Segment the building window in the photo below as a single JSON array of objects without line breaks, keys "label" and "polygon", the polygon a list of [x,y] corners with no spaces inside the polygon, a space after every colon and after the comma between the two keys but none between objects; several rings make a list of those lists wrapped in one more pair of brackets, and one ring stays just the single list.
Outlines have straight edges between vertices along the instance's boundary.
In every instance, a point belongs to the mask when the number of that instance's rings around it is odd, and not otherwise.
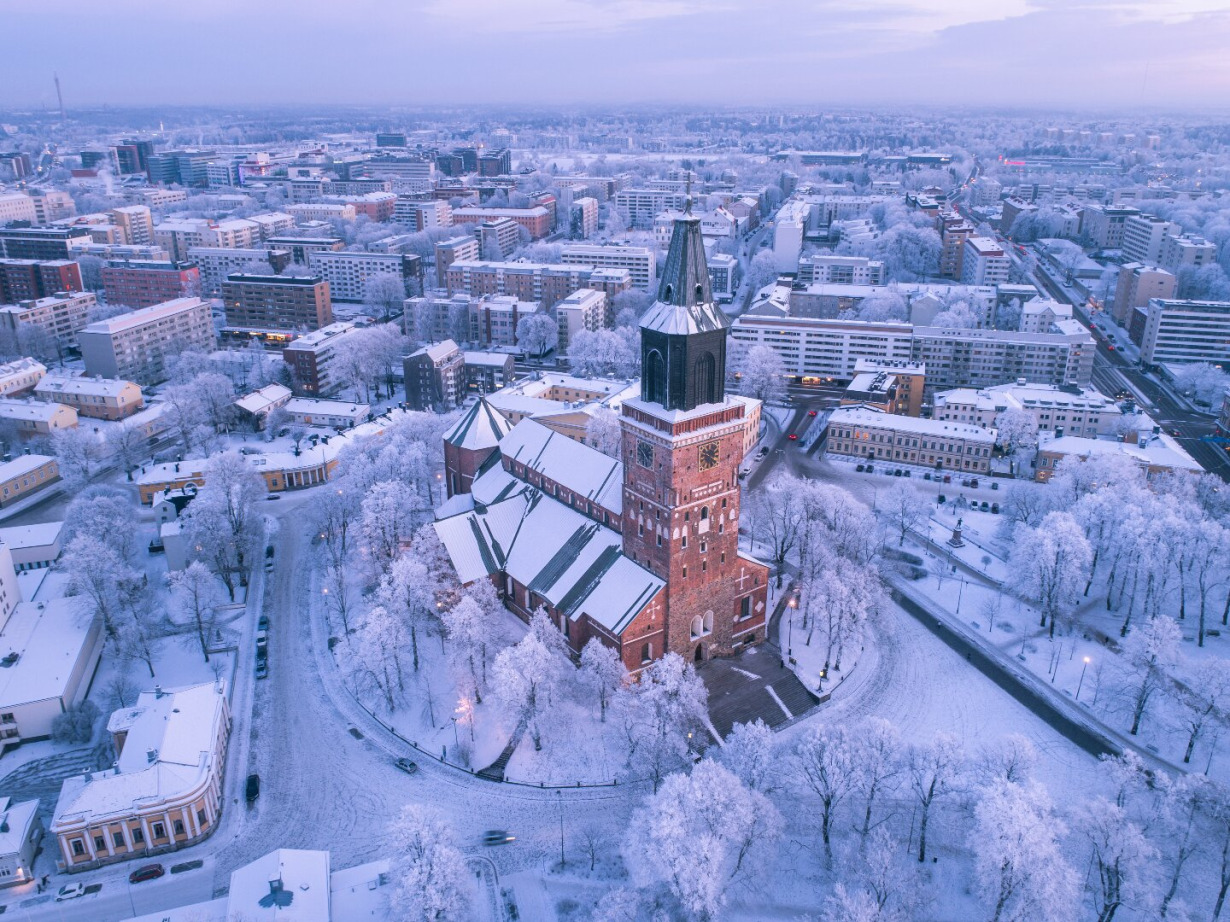
[{"label": "building window", "polygon": [[161,823],[154,823],[152,829],[152,835],[155,840],[160,839],[165,837],[165,826]]},{"label": "building window", "polygon": [[133,841],[136,844],[144,844],[144,835],[143,830],[139,827],[135,827],[130,830]]},{"label": "building window", "polygon": [[176,819],[173,824],[174,834],[178,836],[185,834],[185,829],[183,821]]},{"label": "building window", "polygon": [[197,809],[197,815],[198,825],[203,828],[207,825],[207,820],[205,812],[203,809]]},{"label": "building window", "polygon": [[752,613],[751,602],[751,596],[745,596],[740,601],[740,618],[745,619],[750,618]]},{"label": "building window", "polygon": [[125,847],[125,839],[123,833],[119,831],[113,832],[113,841],[116,848],[121,848]]},{"label": "building window", "polygon": [[641,662],[646,663],[650,662],[652,658],[652,644],[649,642],[643,644],[641,654]]},{"label": "building window", "polygon": [[106,848],[105,838],[100,835],[94,836],[95,852],[103,852]]},{"label": "building window", "polygon": [[71,849],[74,856],[83,856],[85,853],[85,848],[83,840],[79,839],[73,839],[71,842]]}]

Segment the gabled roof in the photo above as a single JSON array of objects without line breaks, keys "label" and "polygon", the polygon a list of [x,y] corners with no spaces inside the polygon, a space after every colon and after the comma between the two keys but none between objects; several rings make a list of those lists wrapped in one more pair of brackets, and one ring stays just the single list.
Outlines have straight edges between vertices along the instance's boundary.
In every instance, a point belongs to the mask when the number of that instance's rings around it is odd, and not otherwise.
[{"label": "gabled roof", "polygon": [[657,300],[641,319],[640,328],[670,335],[683,335],[726,329],[731,325],[726,315],[713,301],[704,249],[700,219],[689,214],[676,217],[670,246],[662,275]]},{"label": "gabled roof", "polygon": [[473,449],[494,448],[511,429],[507,419],[490,405],[486,398],[480,398],[465,414],[462,418],[445,436],[445,442],[459,448]]},{"label": "gabled roof", "polygon": [[622,514],[622,492],[623,470],[621,462],[591,447],[569,438],[531,419],[523,419],[499,443],[500,454],[505,458],[517,461],[557,483],[579,496],[583,497],[616,514]]}]

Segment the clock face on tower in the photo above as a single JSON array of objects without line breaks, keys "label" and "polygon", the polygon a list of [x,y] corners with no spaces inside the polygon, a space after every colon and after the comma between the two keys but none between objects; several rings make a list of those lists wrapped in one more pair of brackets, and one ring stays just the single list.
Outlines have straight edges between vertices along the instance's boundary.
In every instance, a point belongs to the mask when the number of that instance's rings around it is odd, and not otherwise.
[{"label": "clock face on tower", "polygon": [[648,468],[652,468],[654,453],[654,449],[652,444],[642,440],[638,440],[636,448],[637,452],[637,461],[639,465]]},{"label": "clock face on tower", "polygon": [[719,443],[716,441],[711,441],[701,445],[699,449],[699,466],[702,471],[711,469],[717,465],[719,461]]}]

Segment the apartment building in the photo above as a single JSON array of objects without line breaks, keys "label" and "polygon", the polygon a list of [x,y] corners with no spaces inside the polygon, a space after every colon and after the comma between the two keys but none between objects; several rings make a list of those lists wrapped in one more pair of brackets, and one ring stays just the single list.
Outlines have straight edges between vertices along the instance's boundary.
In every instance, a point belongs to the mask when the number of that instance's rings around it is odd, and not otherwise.
[{"label": "apartment building", "polygon": [[59,292],[80,292],[83,288],[79,262],[66,260],[0,259],[0,304],[12,304],[27,300],[34,300],[53,295]]},{"label": "apartment building", "polygon": [[326,236],[307,236],[301,237],[290,235],[283,235],[269,238],[265,241],[268,246],[289,251],[293,262],[299,265],[309,265],[310,256],[314,253],[327,252],[338,252],[345,249],[345,243],[341,238]]},{"label": "apartment building", "polygon": [[804,237],[806,233],[812,211],[811,205],[807,201],[793,200],[784,204],[776,215],[773,232],[773,253],[778,271],[788,273],[797,272]]},{"label": "apartment building", "polygon": [[88,228],[77,226],[64,227],[52,227],[0,228],[0,256],[11,259],[58,260],[73,259],[75,247],[88,245],[92,242]]},{"label": "apartment building", "polygon": [[1039,430],[1060,431],[1069,435],[1091,438],[1113,434],[1123,415],[1122,411],[1114,401],[1092,388],[1063,388],[1020,381],[1013,383],[978,389],[958,388],[934,393],[932,419],[965,423],[986,428],[993,428],[999,415],[1010,409],[1021,411],[1033,416]]},{"label": "apartment building", "polygon": [[469,341],[482,347],[513,347],[517,345],[517,325],[523,317],[543,312],[544,308],[540,302],[519,300],[515,295],[486,295],[470,302],[470,334]]},{"label": "apartment building", "polygon": [[986,237],[970,237],[966,239],[962,259],[962,271],[961,280],[964,285],[989,286],[1007,282],[1012,262],[1003,249],[994,239]]},{"label": "apartment building", "polygon": [[1019,328],[1020,332],[1041,333],[1050,333],[1053,325],[1060,320],[1071,320],[1073,315],[1071,305],[1038,296],[1028,301],[1022,306]]},{"label": "apartment building", "polygon": [[128,245],[154,245],[154,227],[151,209],[146,205],[128,205],[112,209],[109,213],[113,221],[121,230],[124,237],[124,243]]},{"label": "apartment building", "polygon": [[222,285],[222,297],[226,319],[226,326],[228,330],[301,332],[315,330],[333,323],[332,305],[329,282],[318,277],[286,277],[238,273],[230,275]]},{"label": "apartment building", "polygon": [[177,299],[90,324],[79,331],[78,339],[87,374],[154,384],[165,378],[165,361],[167,357],[189,349],[211,350],[215,342],[209,302],[195,297]]},{"label": "apartment building", "polygon": [[296,225],[294,217],[282,212],[271,212],[251,216],[247,219],[257,225],[257,230],[260,240],[264,241],[276,236],[293,232]]},{"label": "apartment building", "polygon": [[625,189],[617,192],[614,199],[615,207],[628,217],[629,225],[634,229],[653,230],[654,220],[658,214],[668,211],[682,211],[686,204],[686,192],[657,189]]},{"label": "apartment building", "polygon": [[398,196],[394,205],[393,218],[399,222],[411,226],[419,232],[435,228],[447,228],[453,226],[452,208],[447,201],[433,200],[424,201],[404,196]]},{"label": "apartment building", "polygon": [[554,308],[559,330],[557,355],[565,355],[574,336],[583,330],[596,331],[604,328],[607,324],[608,309],[606,296],[602,292],[589,289],[582,289],[573,293],[556,304]]},{"label": "apartment building", "polygon": [[78,333],[87,325],[89,313],[96,307],[96,298],[92,292],[61,292],[53,296],[20,302],[15,305],[0,306],[0,330],[17,337],[23,323],[39,327],[56,340],[60,347],[75,347],[78,343]]},{"label": "apartment building", "polygon": [[803,284],[841,284],[878,286],[884,284],[884,266],[882,261],[856,256],[836,256],[828,254],[815,254],[799,260],[797,281]]},{"label": "apartment building", "polygon": [[587,239],[597,234],[599,223],[599,201],[595,198],[586,196],[574,199],[570,207],[568,232],[570,237],[574,239]]},{"label": "apartment building", "polygon": [[337,220],[354,220],[357,214],[354,205],[347,203],[331,203],[318,202],[287,205],[285,210],[301,225],[310,222]]},{"label": "apartment building", "polygon": [[715,254],[707,258],[708,272],[710,279],[711,292],[717,301],[727,303],[733,301],[741,278],[738,261],[734,256],[727,254]]},{"label": "apartment building", "polygon": [[415,255],[391,253],[339,252],[319,250],[308,254],[308,266],[329,284],[330,295],[334,301],[363,303],[370,297],[369,282],[380,277],[388,277],[398,280],[406,296],[421,293],[423,274],[421,258]]},{"label": "apartment building", "polygon": [[465,359],[461,351],[453,340],[447,339],[442,342],[424,347],[404,358],[403,365],[406,399],[412,409],[423,411],[446,412],[460,405],[463,398],[466,384]]},{"label": "apartment building", "polygon": [[620,268],[627,269],[631,277],[633,288],[645,292],[657,292],[657,267],[655,250],[647,247],[589,244],[568,244],[561,249],[560,262],[565,265],[580,265],[601,268]]},{"label": "apartment building", "polygon": [[1220,364],[1230,362],[1230,302],[1179,300],[1153,298],[1137,313],[1143,313],[1143,329],[1139,341],[1142,362],[1151,365],[1171,363],[1206,362]]},{"label": "apartment building", "polygon": [[188,847],[208,837],[215,828],[223,806],[222,780],[231,720],[224,684],[220,682],[165,690],[158,686],[141,694],[133,706],[114,711],[106,725],[118,758],[110,769],[73,775],[64,780],[50,828],[58,843],[57,867],[69,873]]},{"label": "apartment building", "polygon": [[237,273],[262,273],[279,274],[292,262],[291,250],[280,248],[226,248],[194,247],[189,252],[189,258],[198,267],[202,296],[211,297],[220,296],[223,284],[229,275]]},{"label": "apartment building", "polygon": [[105,300],[110,305],[121,305],[131,308],[141,308],[183,297],[199,296],[201,292],[201,281],[199,268],[193,262],[114,260],[101,269]]},{"label": "apartment building", "polygon": [[40,400],[0,398],[0,419],[11,425],[21,437],[49,436],[55,432],[78,427],[78,415],[73,408],[52,402],[45,402]]},{"label": "apartment building", "polygon": [[914,327],[911,346],[911,361],[926,364],[928,384],[931,388],[986,387],[1020,379],[1048,385],[1086,387],[1090,384],[1096,345],[1085,328],[1068,333],[1028,333],[982,329],[944,329],[936,327]]},{"label": "apartment building", "polygon": [[834,410],[828,422],[826,452],[871,461],[896,462],[973,474],[989,472],[991,455],[996,437],[995,430],[960,423],[898,415],[871,406],[844,406]]},{"label": "apartment building", "polygon": [[1141,215],[1140,209],[1124,205],[1106,205],[1090,204],[1082,211],[1080,233],[1097,249],[1120,249],[1123,243],[1126,221],[1130,218]]},{"label": "apartment building", "polygon": [[485,295],[510,295],[524,301],[539,301],[549,308],[576,290],[587,286],[595,270],[591,265],[544,264],[513,262],[485,262],[473,260],[458,260],[451,265],[446,274],[446,286],[449,294],[464,293],[475,297]]},{"label": "apartment building", "polygon": [[507,217],[470,224],[479,243],[482,256],[489,259],[502,260],[511,255],[519,246],[521,235],[521,225]]},{"label": "apartment building", "polygon": [[435,246],[436,278],[436,287],[441,288],[447,287],[447,274],[450,267],[458,261],[478,261],[481,256],[480,244],[474,236],[462,235],[437,242]]},{"label": "apartment building", "polygon": [[39,223],[35,206],[34,200],[31,196],[21,192],[12,191],[10,192],[0,192],[0,224],[19,222]]},{"label": "apartment building", "polygon": [[34,454],[16,456],[12,461],[0,463],[0,508],[6,507],[60,480],[58,462],[54,457]]},{"label": "apartment building", "polygon": [[761,344],[771,347],[782,360],[787,374],[801,379],[806,383],[831,378],[851,380],[860,361],[867,359],[883,362],[908,364],[911,359],[913,327],[905,323],[879,323],[832,320],[801,317],[776,317],[745,314],[732,320],[731,339],[752,345]]},{"label": "apartment building", "polygon": [[487,177],[505,176],[511,173],[511,152],[506,148],[498,148],[481,151],[477,156],[477,171],[480,176]]},{"label": "apartment building", "polygon": [[251,248],[255,240],[259,240],[259,226],[253,222],[243,219],[216,221],[201,219],[182,219],[162,222],[154,228],[154,244],[163,248],[177,261],[190,259],[190,249],[196,247]]},{"label": "apartment building", "polygon": [[1177,279],[1175,275],[1164,269],[1139,263],[1127,263],[1119,269],[1115,293],[1111,308],[1112,315],[1120,325],[1129,325],[1134,309],[1145,307],[1152,298],[1172,299],[1177,291]]},{"label": "apartment building", "polygon": [[432,290],[423,295],[406,300],[403,315],[403,330],[408,337],[419,342],[440,342],[450,338],[465,341],[469,334],[469,306],[473,298],[469,295],[462,293],[450,296],[446,291]]},{"label": "apartment building", "polygon": [[937,220],[941,236],[940,276],[956,280],[962,277],[966,241],[975,235],[975,228],[958,215],[941,213]]},{"label": "apartment building", "polygon": [[46,373],[47,369],[43,364],[32,358],[24,357],[0,365],[0,397],[14,397],[23,395],[32,391]]},{"label": "apartment building", "polygon": [[302,395],[318,397],[330,395],[342,384],[337,377],[335,362],[339,347],[356,328],[353,322],[336,322],[298,338],[284,347],[282,352],[283,360],[291,369],[296,391]]},{"label": "apartment building", "polygon": [[488,394],[495,392],[513,381],[516,377],[514,357],[509,353],[468,351],[463,353],[465,366],[465,382],[466,390],[471,393]]},{"label": "apartment building", "polygon": [[472,206],[454,209],[452,216],[454,225],[479,223],[504,219],[510,219],[526,230],[532,239],[540,239],[550,234],[553,228],[553,222],[550,211],[541,205],[528,208],[493,208]]},{"label": "apartment building", "polygon": [[1217,245],[1196,235],[1175,233],[1166,235],[1162,240],[1157,264],[1175,274],[1184,268],[1208,265],[1216,261],[1217,255]]},{"label": "apartment building", "polygon": [[34,387],[34,395],[36,399],[63,405],[74,410],[78,416],[110,420],[120,420],[131,416],[143,409],[144,403],[141,388],[134,382],[121,380],[55,375],[46,375]]},{"label": "apartment building", "polygon": [[1181,233],[1179,226],[1149,213],[1129,216],[1124,222],[1121,249],[1125,260],[1152,265],[1158,265],[1164,238],[1168,235]]},{"label": "apartment building", "polygon": [[881,363],[873,360],[862,359],[856,362],[853,376],[841,399],[841,405],[858,404],[876,406],[888,413],[915,416],[921,415],[926,381],[926,368],[922,365]]}]

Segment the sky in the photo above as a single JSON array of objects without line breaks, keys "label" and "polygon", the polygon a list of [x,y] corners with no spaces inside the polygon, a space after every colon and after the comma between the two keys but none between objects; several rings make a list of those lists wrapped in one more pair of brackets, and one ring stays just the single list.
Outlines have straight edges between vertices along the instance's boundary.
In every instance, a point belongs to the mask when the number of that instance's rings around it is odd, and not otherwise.
[{"label": "sky", "polygon": [[817,106],[916,104],[1066,108],[1222,109],[1230,100],[1230,0],[326,0],[204,0],[200,2],[129,0],[40,0],[39,4],[0,0],[0,25],[9,36],[0,59],[0,107],[55,106],[54,73],[59,72],[67,106],[341,104],[425,106],[463,104]]}]

